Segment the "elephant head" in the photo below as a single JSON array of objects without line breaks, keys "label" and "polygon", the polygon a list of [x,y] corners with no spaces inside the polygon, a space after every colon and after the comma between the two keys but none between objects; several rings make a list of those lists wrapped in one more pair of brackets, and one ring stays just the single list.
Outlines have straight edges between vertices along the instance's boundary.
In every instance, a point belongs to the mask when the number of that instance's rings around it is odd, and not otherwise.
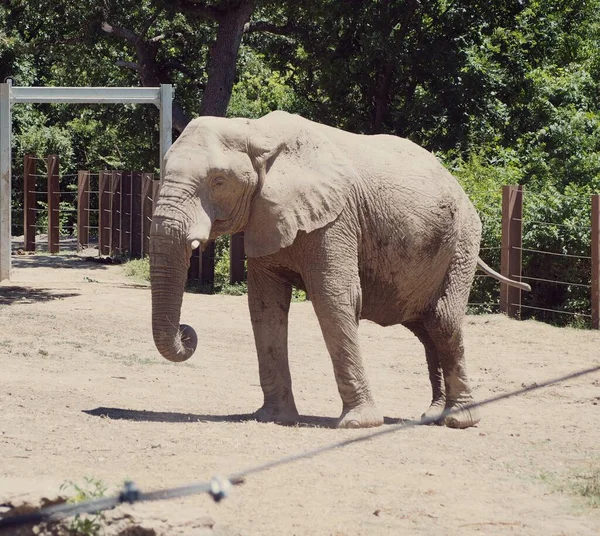
[{"label": "elephant head", "polygon": [[347,202],[355,173],[348,157],[337,149],[331,138],[339,133],[333,129],[315,130],[311,123],[299,117],[282,112],[274,112],[258,120],[201,117],[191,122],[167,153],[164,177],[152,222],[150,242],[150,266],[152,293],[152,320],[154,341],[159,351],[169,361],[185,361],[196,349],[197,335],[191,327],[179,324],[181,304],[192,250],[223,234],[245,231],[245,249],[249,257],[269,255],[292,244],[299,231],[309,232],[323,226],[337,218]]}]

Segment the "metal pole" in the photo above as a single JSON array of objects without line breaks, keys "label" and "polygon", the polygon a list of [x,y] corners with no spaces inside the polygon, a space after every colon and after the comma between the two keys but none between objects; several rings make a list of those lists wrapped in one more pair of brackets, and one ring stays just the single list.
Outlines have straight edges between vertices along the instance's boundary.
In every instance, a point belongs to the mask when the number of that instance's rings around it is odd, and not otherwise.
[{"label": "metal pole", "polygon": [[36,227],[36,222],[37,216],[36,209],[37,205],[36,184],[36,178],[33,176],[37,168],[34,155],[25,153],[24,158],[23,184],[24,194],[24,203],[23,207],[24,219],[24,247],[25,251],[35,251]]},{"label": "metal pole", "polygon": [[78,250],[81,251],[89,246],[89,226],[90,214],[89,210],[90,204],[90,172],[85,170],[80,170],[78,173],[78,195],[77,218]]},{"label": "metal pole", "polygon": [[60,188],[59,165],[59,160],[58,155],[49,155],[47,158],[47,174],[48,182],[47,187],[48,233],[48,252],[52,254],[59,253],[60,244]]},{"label": "metal pole", "polygon": [[[501,274],[506,277],[520,281],[522,272],[522,210],[523,190],[521,185],[515,186],[503,186],[502,207],[502,238],[501,261]],[[500,310],[512,318],[519,318],[521,301],[521,290],[501,283]]]},{"label": "metal pole", "polygon": [[11,99],[13,103],[98,103],[102,104],[125,103],[132,103],[153,104],[159,107],[160,101],[160,88],[124,87],[27,87],[15,86],[11,92]]},{"label": "metal pole", "polygon": [[143,257],[149,254],[149,243],[150,227],[153,211],[153,197],[154,193],[153,188],[155,182],[152,173],[143,173],[142,176],[141,226],[142,230],[142,248],[141,255]]},{"label": "metal pole", "polygon": [[168,84],[161,84],[160,89],[160,184],[164,180],[165,172],[165,155],[172,143],[172,106],[173,92],[172,85]]},{"label": "metal pole", "polygon": [[591,239],[591,254],[592,258],[591,279],[591,302],[592,324],[592,329],[600,329],[600,195],[592,195]]},{"label": "metal pole", "polygon": [[111,235],[110,256],[121,255],[123,252],[122,246],[123,242],[122,225],[123,220],[121,187],[122,171],[112,170],[111,189],[112,206],[111,227]]},{"label": "metal pole", "polygon": [[132,172],[128,171],[123,171],[121,174],[121,234],[120,232],[121,240],[121,255],[131,256],[131,240],[132,236],[131,232],[132,214]]},{"label": "metal pole", "polygon": [[131,174],[131,215],[130,220],[131,244],[130,255],[136,258],[140,258],[142,253],[142,242],[143,238],[142,223],[142,172],[133,171]]},{"label": "metal pole", "polygon": [[99,200],[98,231],[99,255],[110,255],[110,251],[112,207],[111,185],[112,181],[112,175],[110,171],[100,171],[99,176]]},{"label": "metal pole", "polygon": [[11,82],[0,84],[0,282],[10,278],[11,256]]}]

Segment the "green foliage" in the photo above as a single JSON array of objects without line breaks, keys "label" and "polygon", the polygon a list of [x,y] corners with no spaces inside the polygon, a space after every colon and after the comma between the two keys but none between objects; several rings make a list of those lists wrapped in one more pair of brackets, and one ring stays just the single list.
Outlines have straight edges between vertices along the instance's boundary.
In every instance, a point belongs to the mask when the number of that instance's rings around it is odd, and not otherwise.
[{"label": "green foliage", "polygon": [[[72,494],[68,501],[70,503],[77,503],[104,497],[108,488],[101,480],[85,476],[83,484],[79,484],[72,481],[67,481],[60,486],[61,491],[68,491]],[[79,536],[98,536],[105,522],[105,517],[102,511],[96,514],[78,514],[69,522],[68,529],[72,534]]]},{"label": "green foliage", "polygon": [[251,49],[242,46],[239,61],[240,74],[234,86],[228,110],[228,117],[235,117],[258,118],[274,110],[282,110],[294,113],[299,108],[298,97],[289,84],[290,73],[283,74],[268,67],[265,63],[263,55],[258,54]]},{"label": "green foliage", "polygon": [[[591,282],[590,238],[591,186],[568,185],[563,194],[549,184],[541,193],[525,193],[523,210],[524,214],[523,248],[573,256],[566,257],[527,252],[523,253],[523,276],[571,284],[548,283],[543,281],[532,281],[532,291],[522,295],[524,305],[573,313],[583,315],[589,315],[591,308],[589,286]],[[589,323],[583,316],[578,317],[524,309],[522,313],[523,319],[531,317],[561,325]]]},{"label": "green foliage", "polygon": [[245,282],[234,284],[230,284],[230,251],[229,247],[230,239],[230,235],[222,235],[215,240],[215,274],[213,287],[203,285],[196,283],[189,283],[186,288],[189,292],[202,293],[214,293],[228,295],[239,296],[247,294],[247,283]]},{"label": "green foliage", "polygon": [[[482,236],[480,256],[488,265],[499,271],[500,263],[502,196],[502,186],[506,184],[513,184],[519,181],[519,170],[509,154],[505,155],[504,161],[496,165],[486,162],[483,156],[473,153],[467,161],[459,157],[445,163],[454,175],[458,179],[476,208],[482,223]],[[499,292],[498,284],[478,273],[475,278],[469,302],[476,304],[470,307],[470,313],[481,313],[498,312]]]},{"label": "green foliage", "polygon": [[294,287],[292,290],[292,302],[302,302],[307,301],[307,295],[305,291]]},{"label": "green foliage", "polygon": [[[558,254],[548,255],[537,252],[523,252],[523,276],[571,284],[561,284],[542,281],[531,281],[532,291],[521,294],[524,306],[571,312],[579,316],[565,315],[523,308],[521,318],[534,318],[560,325],[588,326],[589,322],[583,315],[589,315],[591,306],[589,289],[591,269],[590,258],[591,194],[600,189],[600,182],[595,180],[585,185],[569,184],[563,190],[547,182],[540,192],[525,188],[523,208],[523,248]],[[480,155],[472,156],[467,162],[459,158],[446,163],[463,186],[474,204],[481,218],[483,227],[481,250],[481,258],[498,271],[500,265],[502,185],[522,182],[522,171],[509,155],[500,158],[500,163],[486,162]],[[476,277],[469,302],[486,305],[471,306],[470,312],[496,312],[499,300],[499,284],[488,277]]]},{"label": "green foliage", "polygon": [[223,235],[215,240],[215,278],[214,282],[215,286],[215,290],[225,286],[229,285],[230,271],[230,251],[229,247],[230,237],[229,235]]},{"label": "green foliage", "polygon": [[123,266],[124,271],[125,275],[134,279],[141,282],[150,282],[150,268],[149,259],[150,258],[146,257],[141,259],[131,259],[126,262]]},{"label": "green foliage", "polygon": [[[358,133],[388,133],[408,137],[438,154],[464,185],[483,220],[482,256],[492,267],[499,267],[500,189],[505,183],[526,185],[525,214],[524,244],[526,248],[589,256],[588,196],[600,188],[600,0],[500,0],[496,2],[434,0],[426,3],[412,0],[292,1],[257,0],[249,29],[257,25],[269,31],[246,32],[238,57],[238,70],[227,115],[257,118],[277,108]],[[20,85],[89,86],[133,86],[161,81],[175,84],[175,103],[189,116],[198,115],[209,74],[206,61],[218,27],[214,20],[186,12],[182,3],[163,0],[125,0],[121,2],[80,2],[29,0],[8,0],[0,4],[0,81],[9,75]],[[41,158],[52,152],[60,155],[61,173],[115,168],[154,171],[158,168],[158,113],[153,106],[117,105],[19,105],[14,107],[13,233],[22,234],[22,156],[29,151]],[[589,260],[524,254],[525,275],[588,285]],[[590,312],[587,287],[535,283],[533,293],[523,294],[526,305],[569,310],[577,313]],[[156,78],[131,68],[139,60],[135,44],[102,30],[104,21],[152,41]],[[228,250],[225,237],[217,244],[216,291],[242,293],[245,287],[230,287]],[[478,276],[471,298],[475,303],[497,303],[498,284]],[[222,12],[235,4],[226,0],[211,0],[208,5]],[[537,313],[536,317],[565,323],[572,317]],[[72,188],[75,178],[65,179],[60,189]],[[66,216],[60,223],[64,227],[73,223]],[[496,310],[482,305],[478,310]]]}]

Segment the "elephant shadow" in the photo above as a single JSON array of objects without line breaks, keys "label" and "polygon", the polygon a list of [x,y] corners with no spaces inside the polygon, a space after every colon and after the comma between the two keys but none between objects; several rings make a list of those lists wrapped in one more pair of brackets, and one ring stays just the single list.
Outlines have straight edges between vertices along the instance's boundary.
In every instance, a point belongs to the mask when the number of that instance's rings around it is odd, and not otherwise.
[{"label": "elephant shadow", "polygon": [[[107,418],[114,420],[125,420],[139,422],[185,423],[197,422],[236,423],[242,423],[256,420],[255,414],[251,413],[239,414],[218,415],[198,414],[175,412],[163,412],[117,408],[99,407],[91,410],[82,410],[83,413],[96,417]],[[301,415],[296,423],[290,425],[292,426],[323,428],[335,428],[338,419],[329,417]],[[403,423],[407,419],[384,417],[384,424],[390,425]]]}]

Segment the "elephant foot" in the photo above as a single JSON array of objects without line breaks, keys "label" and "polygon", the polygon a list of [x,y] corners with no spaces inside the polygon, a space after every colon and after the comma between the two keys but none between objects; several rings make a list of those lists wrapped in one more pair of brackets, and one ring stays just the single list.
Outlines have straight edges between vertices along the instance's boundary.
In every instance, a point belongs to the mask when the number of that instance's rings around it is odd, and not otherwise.
[{"label": "elephant foot", "polygon": [[337,428],[365,428],[381,426],[383,423],[383,417],[372,401],[364,404],[351,408],[344,409],[337,424]]},{"label": "elephant foot", "polygon": [[434,399],[426,412],[422,414],[421,419],[423,420],[427,419],[428,420],[427,424],[441,424],[439,421],[446,407],[446,402],[444,397],[435,400]]},{"label": "elephant foot", "polygon": [[299,414],[294,403],[289,406],[278,406],[270,404],[265,404],[260,409],[255,412],[255,417],[258,422],[271,422],[288,425],[297,423],[299,419]]},{"label": "elephant foot", "polygon": [[461,409],[462,407],[473,403],[473,399],[470,399],[460,403],[456,402],[448,402],[445,409],[445,412],[452,410],[456,412],[450,415],[443,416],[440,423],[450,428],[460,428],[458,429],[467,428],[476,425],[480,420],[480,415],[477,408],[465,409]]}]

